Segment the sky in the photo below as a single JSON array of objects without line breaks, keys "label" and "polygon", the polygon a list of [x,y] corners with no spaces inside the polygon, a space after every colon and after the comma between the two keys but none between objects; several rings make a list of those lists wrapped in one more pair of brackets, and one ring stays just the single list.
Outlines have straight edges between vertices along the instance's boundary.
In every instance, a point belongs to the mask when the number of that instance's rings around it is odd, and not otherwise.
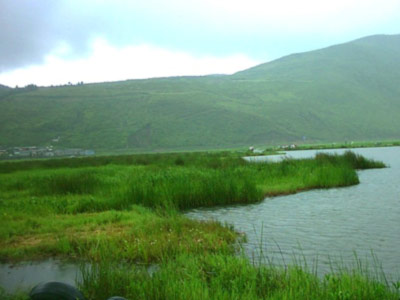
[{"label": "sky", "polygon": [[219,74],[229,74],[294,53],[309,51],[375,34],[400,34],[400,0],[337,0],[333,1],[307,0],[130,0],[0,0],[0,84],[12,87],[33,84],[44,86],[82,82],[86,83],[171,76]]}]

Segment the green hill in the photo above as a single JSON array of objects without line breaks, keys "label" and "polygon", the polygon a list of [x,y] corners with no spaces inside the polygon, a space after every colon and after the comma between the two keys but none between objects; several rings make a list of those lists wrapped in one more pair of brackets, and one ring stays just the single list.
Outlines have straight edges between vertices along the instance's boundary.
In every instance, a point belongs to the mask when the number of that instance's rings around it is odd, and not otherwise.
[{"label": "green hill", "polygon": [[0,99],[6,95],[8,94],[11,89],[8,87],[4,85],[1,85],[0,83]]},{"label": "green hill", "polygon": [[352,140],[400,139],[400,42],[400,35],[387,36],[373,36],[315,51],[292,55],[228,76],[181,77],[140,80],[48,88],[13,90],[0,96],[0,146],[48,144],[55,137],[60,137],[59,146],[104,149],[162,150],[219,148],[257,144],[272,144],[298,142],[305,139],[309,142],[324,142]]}]

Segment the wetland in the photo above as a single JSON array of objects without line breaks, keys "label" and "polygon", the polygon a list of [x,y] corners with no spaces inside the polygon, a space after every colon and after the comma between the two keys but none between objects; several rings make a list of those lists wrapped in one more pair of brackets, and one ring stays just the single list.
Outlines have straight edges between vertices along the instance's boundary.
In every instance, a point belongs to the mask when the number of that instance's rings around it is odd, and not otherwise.
[{"label": "wetland", "polygon": [[[325,271],[322,277],[316,272],[284,256],[296,250],[295,243],[299,242],[307,260],[318,255],[336,255],[334,246],[345,251],[353,247],[346,239],[353,240],[353,226],[360,227],[360,233],[370,230],[361,227],[383,220],[363,219],[357,224],[349,223],[343,213],[350,201],[340,192],[363,186],[363,173],[393,171],[392,162],[385,160],[387,156],[367,158],[352,152],[340,154],[317,154],[313,158],[287,159],[275,162],[250,163],[242,159],[242,153],[223,152],[219,153],[182,153],[28,161],[7,162],[0,164],[0,212],[2,216],[0,236],[0,258],[5,264],[53,259],[84,262],[77,270],[77,285],[89,300],[117,294],[136,299],[227,299],[256,298],[289,299],[292,294],[303,295],[302,298],[339,299],[339,295],[348,294],[351,299],[396,299],[398,292],[397,286],[361,268]],[[264,242],[256,243],[257,237],[263,240],[265,234],[268,244],[272,240],[281,247],[279,255],[285,259],[284,267],[275,254],[277,249],[264,248]],[[257,249],[273,257],[272,263],[258,264],[254,254]],[[391,221],[387,212],[379,212],[367,202],[355,202],[355,207],[364,207]],[[346,230],[328,224],[334,209]],[[138,265],[158,264],[158,270],[151,275]],[[14,300],[26,297],[23,291],[7,297]],[[361,249],[375,250],[375,243],[369,247],[367,243],[360,247],[354,246],[357,251]],[[311,193],[322,193],[310,199],[302,197]],[[382,233],[372,232],[385,241],[388,237]],[[312,236],[319,236],[322,241],[312,240]],[[326,198],[323,192],[337,196]],[[394,247],[389,238],[388,246]],[[378,228],[385,228],[380,222]],[[327,254],[324,249],[333,250]]]}]

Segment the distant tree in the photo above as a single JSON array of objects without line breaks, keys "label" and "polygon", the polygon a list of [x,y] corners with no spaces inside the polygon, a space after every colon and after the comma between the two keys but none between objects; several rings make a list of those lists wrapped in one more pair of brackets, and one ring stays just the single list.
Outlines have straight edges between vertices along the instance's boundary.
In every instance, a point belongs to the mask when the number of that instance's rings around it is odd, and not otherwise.
[{"label": "distant tree", "polygon": [[24,88],[24,89],[29,90],[34,90],[38,89],[37,85],[33,84],[28,84],[30,85],[26,85]]}]

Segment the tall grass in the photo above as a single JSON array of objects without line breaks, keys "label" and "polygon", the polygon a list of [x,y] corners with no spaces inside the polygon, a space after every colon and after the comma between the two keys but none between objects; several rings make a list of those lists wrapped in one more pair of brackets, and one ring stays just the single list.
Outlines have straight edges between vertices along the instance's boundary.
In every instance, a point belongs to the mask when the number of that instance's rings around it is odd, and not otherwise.
[{"label": "tall grass", "polygon": [[280,162],[261,164],[256,164],[253,168],[253,174],[259,187],[263,192],[264,195],[271,196],[283,194],[293,193],[304,190],[318,188],[325,188],[347,186],[360,183],[356,172],[352,165],[342,156],[337,156],[329,155],[325,157],[319,157],[315,159],[304,159],[298,160],[290,159],[286,159]]},{"label": "tall grass", "polygon": [[184,153],[169,153],[147,154],[117,155],[104,156],[84,157],[45,159],[26,160],[16,161],[6,161],[0,162],[0,173],[9,173],[26,170],[48,169],[71,168],[97,167],[111,165],[142,165],[140,166],[157,165],[167,166],[178,165],[182,166],[185,165],[204,166],[212,168],[220,168],[227,165],[238,164],[245,164],[240,158],[241,153],[227,152],[188,152]]},{"label": "tall grass", "polygon": [[[23,170],[11,173],[0,174],[0,212],[2,216],[0,234],[4,239],[0,244],[5,250],[1,252],[7,257],[16,256],[20,257],[39,250],[37,241],[43,241],[41,250],[64,254],[75,247],[54,247],[53,243],[48,244],[42,235],[49,234],[54,235],[56,231],[63,232],[70,226],[75,231],[76,220],[80,220],[81,216],[73,217],[77,214],[94,214],[113,210],[130,212],[132,207],[145,206],[163,212],[168,212],[206,206],[253,203],[262,200],[265,195],[276,195],[314,188],[325,188],[350,185],[358,183],[358,177],[354,167],[369,167],[382,166],[349,153],[341,156],[333,155],[318,155],[316,159],[288,160],[277,163],[253,164],[225,153],[219,156],[214,154],[209,157],[205,155],[197,156],[191,154],[178,156],[160,155],[158,163],[147,165],[109,165],[94,167]],[[35,235],[34,242],[28,244],[18,241],[18,236]],[[55,224],[65,224],[60,219],[65,219],[67,214],[72,216],[63,228]],[[22,255],[17,252],[23,248]]]},{"label": "tall grass", "polygon": [[[234,155],[223,154],[219,156],[215,154],[211,155],[175,154],[148,156],[155,158],[155,162],[149,165],[105,165],[94,167],[42,169],[19,171],[0,175],[0,190],[11,199],[5,201],[3,205],[17,208],[22,206],[35,208],[40,203],[42,208],[47,207],[57,213],[78,213],[103,211],[111,209],[118,210],[129,209],[131,205],[138,204],[153,208],[184,209],[206,206],[253,203],[262,200],[264,196],[271,196],[315,188],[324,188],[353,185],[359,183],[355,168],[383,167],[382,163],[371,161],[347,151],[344,155],[318,154],[315,159],[292,160],[288,159],[281,162],[256,164],[248,163]],[[69,160],[65,160],[68,166]]]},{"label": "tall grass", "polygon": [[320,278],[301,267],[294,265],[285,269],[267,265],[254,266],[247,258],[216,254],[202,256],[185,255],[183,254],[175,259],[163,262],[155,273],[149,274],[145,269],[132,265],[121,265],[106,259],[99,263],[86,266],[82,269],[82,279],[79,283],[80,288],[89,299],[106,299],[105,295],[122,295],[130,299],[292,299],[396,299],[400,296],[399,290],[393,289],[381,282],[369,277],[358,270],[351,272],[332,273]]},{"label": "tall grass", "polygon": [[152,207],[170,207],[180,209],[184,209],[203,206],[208,206],[241,203],[248,203],[260,200],[262,196],[261,191],[257,190],[255,181],[245,176],[241,176],[234,170],[196,169],[198,168],[168,168],[155,171],[146,171],[139,173],[131,174],[127,183],[122,191],[122,195],[116,197],[122,202],[127,203],[134,203]]},{"label": "tall grass", "polygon": [[98,176],[91,170],[86,170],[84,169],[77,172],[65,172],[61,174],[53,174],[39,178],[40,179],[36,181],[34,186],[35,194],[40,195],[55,195],[78,194],[89,194],[95,192],[101,182]]},{"label": "tall grass", "polygon": [[373,159],[368,159],[359,154],[357,154],[351,151],[346,151],[343,155],[333,154],[321,153],[317,153],[315,157],[316,161],[322,164],[328,162],[331,164],[336,164],[345,163],[350,164],[351,167],[358,170],[376,168],[382,168],[386,167],[384,163],[379,161],[371,160]]},{"label": "tall grass", "polygon": [[170,259],[182,253],[203,254],[208,253],[231,253],[234,249],[234,243],[238,236],[232,229],[217,222],[201,222],[189,219],[177,213],[156,212],[137,205],[129,211],[109,211],[98,213],[84,213],[76,215],[42,216],[30,216],[12,215],[3,217],[3,223],[6,227],[0,227],[0,260],[38,259],[56,255],[61,257],[89,259],[95,261],[102,260],[105,253],[109,259],[117,261],[142,262],[143,263],[158,262],[164,259]]}]

